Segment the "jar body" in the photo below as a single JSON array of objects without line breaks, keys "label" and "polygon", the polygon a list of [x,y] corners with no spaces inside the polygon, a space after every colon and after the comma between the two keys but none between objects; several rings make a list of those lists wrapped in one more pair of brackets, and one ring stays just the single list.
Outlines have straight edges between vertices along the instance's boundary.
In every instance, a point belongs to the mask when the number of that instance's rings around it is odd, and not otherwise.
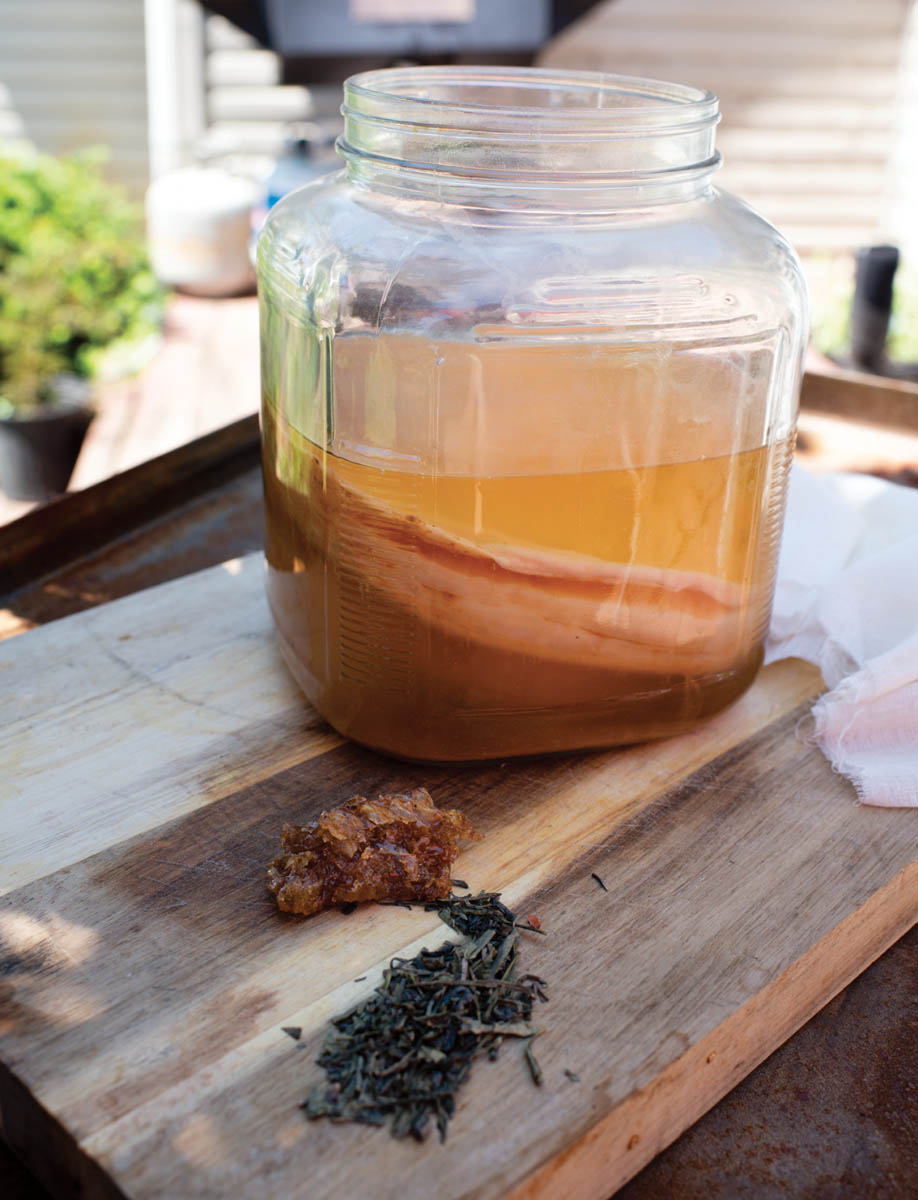
[{"label": "jar body", "polygon": [[507,200],[481,205],[385,187],[342,173],[293,194],[275,208],[259,246],[268,593],[283,652],[305,694],[338,731],[372,748],[414,759],[455,762],[633,742],[681,731],[725,706],[748,686],[760,664],[769,617],[796,411],[804,333],[802,282],[793,254],[775,231],[742,204],[707,187],[669,201],[596,211]]}]

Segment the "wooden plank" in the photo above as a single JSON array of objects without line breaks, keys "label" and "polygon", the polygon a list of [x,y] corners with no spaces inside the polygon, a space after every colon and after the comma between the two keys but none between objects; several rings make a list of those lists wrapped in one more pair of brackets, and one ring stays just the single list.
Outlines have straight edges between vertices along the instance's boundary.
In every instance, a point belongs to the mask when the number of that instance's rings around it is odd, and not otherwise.
[{"label": "wooden plank", "polygon": [[[121,841],[190,810],[240,785],[341,741],[307,707],[281,667],[273,642],[263,588],[263,556],[254,554],[191,577],[193,585],[182,579],[51,625],[3,647],[0,671],[18,683],[4,701],[2,744],[10,773],[0,809],[7,857],[0,875],[0,895],[42,872],[57,870],[91,855],[114,839]],[[71,810],[85,813],[80,823],[69,820]],[[67,796],[65,813],[58,812],[61,796]]]},{"label": "wooden plank", "polygon": [[295,85],[251,85],[237,86],[231,84],[211,87],[208,94],[208,110],[211,121],[227,122],[252,120],[262,122],[305,120],[313,113],[313,104],[309,91],[303,87]]},{"label": "wooden plank", "polygon": [[[249,722],[257,726],[256,738],[269,737],[274,766],[279,770],[287,754],[303,757],[319,750],[341,743],[304,703],[277,659],[263,588],[263,556],[252,555],[54,623],[0,648],[0,670],[24,683],[15,693],[8,691],[0,742],[6,761],[17,768],[0,810],[5,835],[0,894],[100,851],[113,839],[120,841],[187,812],[230,789],[242,771],[249,779],[265,769],[265,753],[248,762],[252,748],[239,742]],[[661,774],[694,770],[709,756],[750,735],[767,716],[814,693],[815,673],[803,672],[789,699],[765,686],[730,709],[729,719],[677,743],[671,741],[633,751],[628,759],[631,790],[647,791]],[[67,808],[94,811],[88,827],[54,816],[60,792],[68,794]],[[193,772],[198,792],[187,792],[188,772]],[[678,760],[668,762],[672,746],[678,745]]]},{"label": "wooden plank", "polygon": [[187,500],[250,468],[258,456],[259,440],[258,417],[253,415],[78,493],[56,499],[0,529],[0,598],[41,577],[45,573],[74,561]]},{"label": "wooden plank", "polygon": [[801,393],[801,407],[813,411],[824,412],[890,428],[896,428],[913,433],[918,432],[918,384],[839,367],[823,357],[810,354],[808,358]]},{"label": "wooden plank", "polygon": [[[97,1194],[132,1196],[296,1195],[325,1196],[606,1196],[915,921],[918,898],[915,856],[918,813],[856,807],[849,787],[795,731],[820,680],[800,662],[775,664],[736,705],[693,734],[653,745],[539,761],[450,768],[395,763],[345,743],[315,724],[274,656],[255,557],[36,630],[0,647],[8,719],[0,725],[0,764],[18,794],[0,799],[6,837],[0,852],[0,933],[8,956],[0,1005],[0,1104],[22,1114],[11,1135],[49,1184],[84,1177]],[[475,1068],[445,1146],[397,1144],[380,1131],[306,1123],[296,1107],[315,1073],[310,1064],[328,1017],[372,989],[389,957],[444,936],[431,915],[367,905],[347,919],[334,911],[303,922],[278,916],[264,889],[263,873],[284,819],[302,820],[351,794],[420,783],[467,812],[487,836],[461,856],[461,874],[475,887],[499,887],[523,911],[537,911],[550,936],[525,944],[526,964],[553,985],[539,1052],[547,1082],[536,1092],[516,1052]],[[279,1026],[303,1025],[309,1048],[297,1051]]]},{"label": "wooden plank", "polygon": [[69,484],[70,491],[87,487],[256,412],[260,393],[257,302],[254,296],[212,299],[175,295],[170,298],[165,315],[163,342],[140,375],[98,387],[97,416],[89,430]]},{"label": "wooden plank", "polygon": [[714,1033],[694,1043],[689,1039],[686,1048],[650,1086],[638,1090],[575,1145],[544,1166],[512,1193],[514,1200],[577,1194],[602,1200],[644,1166],[812,1016],[813,975],[820,975],[826,1003],[855,977],[850,965],[853,956],[872,963],[891,943],[889,932],[893,909],[904,933],[915,923],[918,872],[914,867],[897,877],[815,946],[721,1023]]},{"label": "wooden plank", "polygon": [[143,514],[138,522],[113,543],[101,545],[75,562],[64,562],[39,579],[32,581],[6,597],[0,610],[0,640],[26,630],[65,617],[261,549],[263,541],[262,483],[256,448],[250,467],[197,495],[192,487],[179,503],[154,516]]},{"label": "wooden plank", "polygon": [[206,41],[209,49],[222,49],[241,50],[258,47],[258,42],[249,34],[245,32],[223,16],[209,14],[206,19]]},{"label": "wooden plank", "polygon": [[206,60],[207,81],[209,85],[239,88],[255,85],[261,86],[279,84],[282,76],[280,60],[272,50],[245,48],[223,50],[213,49],[208,52]]},{"label": "wooden plank", "polygon": [[803,409],[799,415],[795,459],[816,472],[843,471],[878,475],[896,482],[913,486],[918,485],[918,432],[907,433],[899,429],[879,426],[865,419],[859,420]]}]

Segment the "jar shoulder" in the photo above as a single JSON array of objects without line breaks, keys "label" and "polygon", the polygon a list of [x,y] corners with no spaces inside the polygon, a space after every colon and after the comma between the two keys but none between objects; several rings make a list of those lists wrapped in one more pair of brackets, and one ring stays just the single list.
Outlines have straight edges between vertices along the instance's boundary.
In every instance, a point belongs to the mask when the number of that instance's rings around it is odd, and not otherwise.
[{"label": "jar shoulder", "polygon": [[513,319],[533,312],[616,314],[632,305],[698,312],[724,306],[760,324],[802,324],[806,308],[805,287],[798,259],[789,243],[769,222],[738,198],[717,189],[689,202],[618,212],[607,216],[559,213],[548,219],[379,196],[350,184],[342,171],[294,192],[273,210],[258,246],[262,278],[284,280],[284,289],[331,289],[336,322],[349,313],[360,322],[370,313],[392,325],[431,309],[443,314],[476,313],[476,319]]}]

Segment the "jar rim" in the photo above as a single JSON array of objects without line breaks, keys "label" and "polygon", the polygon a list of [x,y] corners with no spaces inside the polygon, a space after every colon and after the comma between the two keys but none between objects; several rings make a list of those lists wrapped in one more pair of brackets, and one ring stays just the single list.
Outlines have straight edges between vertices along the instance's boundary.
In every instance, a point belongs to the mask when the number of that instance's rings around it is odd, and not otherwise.
[{"label": "jar rim", "polygon": [[[473,66],[410,67],[372,70],[354,75],[345,81],[343,115],[369,117],[375,121],[482,132],[507,130],[537,120],[541,134],[554,130],[582,135],[588,125],[595,134],[632,136],[639,131],[682,131],[719,122],[718,99],[713,92],[691,85],[605,72],[541,68]],[[545,103],[496,102],[501,92],[528,92]],[[473,98],[495,93],[487,100]]]},{"label": "jar rim", "polygon": [[721,160],[714,147],[715,127],[720,118],[716,95],[689,85],[595,72],[506,67],[444,66],[396,68],[363,73],[346,80],[344,91],[344,132],[337,144],[352,182],[459,201],[467,206],[471,187],[493,207],[500,193],[509,207],[518,207],[510,192],[516,189],[531,209],[538,191],[550,208],[576,200],[592,209],[596,204],[655,203],[702,193]]}]

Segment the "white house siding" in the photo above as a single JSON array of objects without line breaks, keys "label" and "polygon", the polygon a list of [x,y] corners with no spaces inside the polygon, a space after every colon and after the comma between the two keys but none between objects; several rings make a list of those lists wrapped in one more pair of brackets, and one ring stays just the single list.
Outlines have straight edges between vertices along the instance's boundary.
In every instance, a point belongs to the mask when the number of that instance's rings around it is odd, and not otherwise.
[{"label": "white house siding", "polygon": [[890,232],[908,260],[918,268],[918,3],[913,0],[904,41],[899,77],[897,134],[895,148],[890,165]]},{"label": "white house siding", "polygon": [[662,78],[709,87],[719,95],[723,117],[717,140],[725,161],[718,183],[745,197],[784,230],[801,250],[835,251],[897,235],[901,222],[891,220],[890,189],[899,190],[902,181],[889,175],[900,108],[900,67],[911,0],[692,0],[608,0],[551,43],[542,56],[543,65],[575,67]]},{"label": "white house siding", "polygon": [[285,136],[293,125],[310,122],[321,131],[336,129],[340,123],[341,88],[328,85],[307,87],[282,84],[282,67],[278,55],[259,46],[255,40],[220,16],[208,15],[205,24],[205,64],[207,131],[205,141],[207,148],[266,162],[282,150]]},{"label": "white house siding", "polygon": [[110,148],[109,175],[139,192],[148,183],[148,151],[144,19],[144,0],[0,0],[0,140],[26,138],[41,150],[58,153],[101,144]]},{"label": "white house siding", "polygon": [[[717,139],[726,160],[719,182],[749,199],[806,250],[835,250],[888,237],[914,241],[916,0],[692,0],[607,0],[543,51],[542,63],[617,71],[705,84],[720,94],[724,119]],[[59,152],[97,143],[111,147],[111,175],[141,190],[149,180],[144,0],[0,0],[0,138],[27,137],[42,149]],[[279,59],[221,18],[208,15],[204,24],[204,61],[198,86],[201,90],[203,137],[184,130],[183,157],[219,154],[263,164],[280,150],[288,124],[309,119],[328,129],[338,122],[339,88],[283,86]]]},{"label": "white house siding", "polygon": [[[717,139],[725,161],[717,183],[749,199],[807,252],[835,252],[890,238],[912,245],[916,238],[915,65],[918,41],[917,0],[607,0],[547,46],[541,56],[542,65],[591,68],[702,84],[719,93],[723,118]],[[306,88],[281,85],[280,60],[220,17],[206,19],[207,136],[217,146],[246,155],[269,156],[279,150],[287,122],[308,119],[328,128],[336,123],[341,90],[327,87]]]}]

